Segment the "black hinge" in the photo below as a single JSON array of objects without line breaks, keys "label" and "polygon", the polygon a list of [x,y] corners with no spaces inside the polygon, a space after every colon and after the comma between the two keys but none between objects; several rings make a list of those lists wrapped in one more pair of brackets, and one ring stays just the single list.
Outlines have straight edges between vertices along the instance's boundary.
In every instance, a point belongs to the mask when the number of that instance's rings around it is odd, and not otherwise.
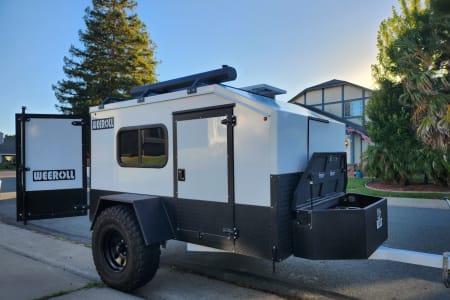
[{"label": "black hinge", "polygon": [[229,240],[234,239],[232,240],[237,240],[239,236],[239,230],[235,227],[231,228],[223,228],[223,230],[222,231],[227,234],[228,234],[228,238]]},{"label": "black hinge", "polygon": [[[29,117],[24,117],[24,121],[27,122],[28,122],[32,119]],[[20,116],[19,118],[18,116],[18,121],[22,121],[22,116]]]},{"label": "black hinge", "polygon": [[80,121],[73,121],[72,124],[74,126],[83,126],[87,124],[84,120]]},{"label": "black hinge", "polygon": [[26,167],[22,165],[21,164],[18,168],[19,172],[21,172],[26,171],[26,172],[30,171],[30,168]]},{"label": "black hinge", "polygon": [[237,123],[236,116],[232,115],[228,115],[226,118],[221,121],[221,124],[226,125],[236,126]]}]

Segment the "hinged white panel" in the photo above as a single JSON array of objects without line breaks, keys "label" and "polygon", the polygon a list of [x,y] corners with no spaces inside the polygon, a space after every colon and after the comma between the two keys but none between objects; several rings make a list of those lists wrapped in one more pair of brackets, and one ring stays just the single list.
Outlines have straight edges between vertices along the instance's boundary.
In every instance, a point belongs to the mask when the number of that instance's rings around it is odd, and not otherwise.
[{"label": "hinged white panel", "polygon": [[227,126],[220,123],[225,118],[225,116],[200,119],[177,121],[177,149],[178,169],[184,170],[185,174],[185,181],[178,181],[178,198],[213,201],[218,202],[228,202],[228,178],[227,155]]},{"label": "hinged white panel", "polygon": [[343,124],[332,122],[327,123],[310,120],[309,129],[309,154],[310,158],[314,152],[345,152],[345,128]]},{"label": "hinged white panel", "polygon": [[81,121],[81,119],[38,118],[31,118],[26,122],[25,139],[26,143],[25,147],[26,167],[30,170],[26,172],[26,191],[60,190],[65,189],[78,189],[83,187],[82,148],[82,126],[73,126],[72,122],[77,121]]}]

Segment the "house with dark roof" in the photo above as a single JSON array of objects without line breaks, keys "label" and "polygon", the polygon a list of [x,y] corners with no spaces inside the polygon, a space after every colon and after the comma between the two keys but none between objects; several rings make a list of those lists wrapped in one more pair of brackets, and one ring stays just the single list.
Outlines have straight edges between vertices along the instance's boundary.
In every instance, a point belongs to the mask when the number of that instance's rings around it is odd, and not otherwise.
[{"label": "house with dark roof", "polygon": [[15,162],[16,154],[15,136],[10,136],[6,135],[3,139],[3,143],[0,144],[0,163],[5,162],[11,162],[11,163]]},{"label": "house with dark roof", "polygon": [[353,83],[341,80],[334,79],[307,88],[302,91],[292,98],[289,102],[303,106],[334,119],[338,120],[346,124],[346,139],[347,159],[348,163],[356,165],[361,162],[361,157],[370,142],[365,126],[367,119],[365,112],[365,108],[372,94],[372,90]]}]

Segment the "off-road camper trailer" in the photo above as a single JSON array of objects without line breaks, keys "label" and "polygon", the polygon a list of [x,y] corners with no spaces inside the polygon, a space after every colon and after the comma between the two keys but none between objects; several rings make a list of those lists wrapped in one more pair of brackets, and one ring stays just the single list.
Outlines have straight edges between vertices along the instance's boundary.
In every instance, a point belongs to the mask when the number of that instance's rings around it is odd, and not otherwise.
[{"label": "off-road camper trailer", "polygon": [[[18,220],[84,214],[87,210],[86,197],[73,194],[86,191],[85,164],[81,139],[83,128],[90,127],[90,214],[93,232],[92,244],[94,260],[99,274],[108,285],[123,290],[131,290],[143,285],[154,276],[159,264],[160,246],[171,238],[198,245],[272,260],[278,262],[292,255],[313,259],[340,259],[367,258],[387,239],[387,199],[346,193],[347,184],[344,124],[312,112],[305,108],[221,84],[236,77],[235,69],[225,66],[221,69],[132,89],[133,99],[122,101],[108,100],[100,106],[90,107],[90,120],[73,117],[63,124],[51,124],[52,115],[16,114],[16,130],[18,138]],[[79,131],[78,145],[64,147],[62,158],[55,162],[55,152],[41,151],[38,158],[29,150],[44,145],[65,143],[62,132],[56,141],[52,133],[67,127]],[[69,203],[57,205],[59,212],[53,204],[67,199]],[[78,156],[73,162],[68,156]]]}]

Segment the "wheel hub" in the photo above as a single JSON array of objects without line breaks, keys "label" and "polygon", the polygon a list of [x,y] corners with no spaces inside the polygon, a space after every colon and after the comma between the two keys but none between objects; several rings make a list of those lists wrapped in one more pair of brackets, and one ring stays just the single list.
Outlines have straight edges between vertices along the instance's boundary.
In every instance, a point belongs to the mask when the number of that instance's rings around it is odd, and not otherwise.
[{"label": "wheel hub", "polygon": [[124,270],[127,264],[128,245],[119,232],[115,230],[111,230],[108,234],[105,235],[104,244],[104,253],[105,259],[109,266],[116,272],[120,272]]}]

